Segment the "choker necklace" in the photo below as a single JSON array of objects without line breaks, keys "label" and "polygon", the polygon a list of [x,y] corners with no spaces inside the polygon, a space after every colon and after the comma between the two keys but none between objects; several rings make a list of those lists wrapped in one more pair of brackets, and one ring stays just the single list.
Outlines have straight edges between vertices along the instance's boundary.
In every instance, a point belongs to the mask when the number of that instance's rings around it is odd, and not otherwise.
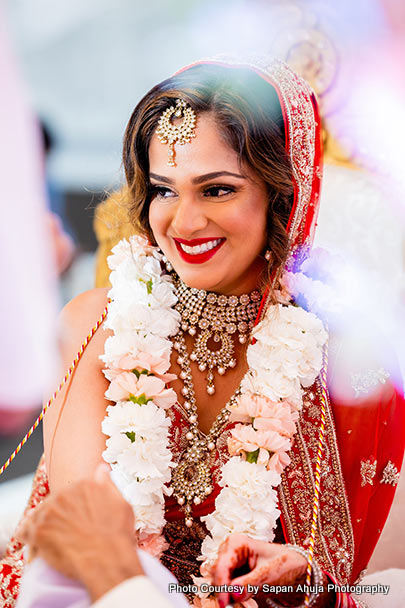
[{"label": "choker necklace", "polygon": [[[186,286],[180,278],[175,275],[174,282],[178,301],[175,307],[181,316],[181,333],[188,332],[191,336],[196,337],[193,350],[190,355],[190,360],[196,362],[201,373],[207,370],[207,393],[212,396],[215,392],[214,377],[214,369],[220,375],[224,375],[228,369],[236,366],[234,339],[237,335],[240,344],[246,343],[250,331],[253,327],[259,310],[261,297],[260,292],[256,290],[249,294],[225,296]],[[212,348],[217,344],[219,348]]]}]

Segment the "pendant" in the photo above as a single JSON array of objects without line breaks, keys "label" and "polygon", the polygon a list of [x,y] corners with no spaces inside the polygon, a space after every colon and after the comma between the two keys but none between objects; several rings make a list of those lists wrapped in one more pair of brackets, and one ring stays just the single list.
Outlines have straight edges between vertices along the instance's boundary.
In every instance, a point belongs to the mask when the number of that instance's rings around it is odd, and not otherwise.
[{"label": "pendant", "polygon": [[179,505],[183,507],[186,515],[186,525],[189,526],[192,521],[191,513],[193,504],[198,505],[211,493],[213,489],[211,485],[211,468],[208,454],[204,451],[200,456],[196,456],[195,447],[187,449],[181,458],[180,461],[172,473],[171,487],[173,488],[173,493]]},{"label": "pendant", "polygon": [[[195,345],[190,357],[193,360],[197,362],[200,371],[204,371],[208,368],[208,372],[206,377],[207,381],[207,393],[212,396],[215,392],[214,375],[213,370],[216,369],[219,375],[223,375],[227,368],[235,367],[236,363],[234,356],[234,345],[232,337],[229,333],[224,332],[212,331],[209,329],[204,329],[198,336],[195,342]],[[212,338],[215,343],[220,343],[218,350],[213,350],[208,347],[208,341]]]}]

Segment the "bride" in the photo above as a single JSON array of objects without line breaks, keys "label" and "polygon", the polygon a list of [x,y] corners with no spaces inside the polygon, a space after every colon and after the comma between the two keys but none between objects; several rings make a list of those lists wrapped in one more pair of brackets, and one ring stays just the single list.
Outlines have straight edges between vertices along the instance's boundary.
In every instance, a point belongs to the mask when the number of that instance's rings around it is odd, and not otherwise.
[{"label": "bride", "polygon": [[[129,120],[124,139],[124,165],[131,205],[130,214],[138,235],[116,245],[109,259],[112,290],[92,290],[71,301],[62,314],[63,360],[67,369],[88,333],[108,305],[106,321],[94,334],[69,380],[46,414],[44,431],[45,461],[40,467],[29,507],[35,507],[48,491],[57,492],[79,478],[91,476],[102,459],[111,465],[112,477],[134,509],[139,546],[158,556],[184,586],[217,581],[218,554],[226,581],[295,585],[305,582],[309,547],[313,551],[311,606],[357,606],[346,586],[354,583],[367,565],[392,502],[404,449],[403,409],[393,383],[366,347],[353,372],[354,386],[345,370],[345,341],[334,341],[327,373],[328,333],[315,311],[319,282],[309,278],[316,261],[309,257],[318,212],[322,163],[320,122],[315,96],[306,83],[281,62],[236,63],[214,60],[193,64],[153,88],[139,103]],[[14,539],[2,564],[4,607],[12,607],[18,586],[20,547]],[[254,597],[259,606],[301,605],[306,594],[295,591]],[[275,580],[273,568],[259,569],[263,557],[285,561],[284,574]],[[212,593],[188,595],[197,606],[219,606]],[[258,605],[246,595],[240,605]],[[251,571],[244,580],[243,568],[248,560]],[[330,581],[337,582],[336,590],[326,590]]]}]

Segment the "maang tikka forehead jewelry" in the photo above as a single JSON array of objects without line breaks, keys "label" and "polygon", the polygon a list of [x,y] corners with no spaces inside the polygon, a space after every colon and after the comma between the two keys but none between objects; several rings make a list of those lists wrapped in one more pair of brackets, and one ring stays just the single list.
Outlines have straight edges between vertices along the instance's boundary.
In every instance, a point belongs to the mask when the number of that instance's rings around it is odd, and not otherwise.
[{"label": "maang tikka forehead jewelry", "polygon": [[[181,144],[190,143],[191,138],[195,137],[195,131],[196,115],[193,109],[183,100],[177,98],[175,106],[172,106],[163,112],[159,120],[156,134],[161,142],[165,144],[169,144],[168,157],[168,166],[175,166],[174,155],[175,157],[174,146],[175,142]],[[173,118],[183,119],[180,123],[176,124],[172,123]]]}]

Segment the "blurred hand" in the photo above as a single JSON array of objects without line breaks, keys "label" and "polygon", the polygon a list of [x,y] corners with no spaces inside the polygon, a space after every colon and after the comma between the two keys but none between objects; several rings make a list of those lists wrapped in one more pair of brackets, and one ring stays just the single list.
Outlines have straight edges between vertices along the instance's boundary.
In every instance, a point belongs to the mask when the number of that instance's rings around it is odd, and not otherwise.
[{"label": "blurred hand", "polygon": [[51,212],[47,212],[46,216],[47,228],[51,242],[51,246],[54,253],[54,263],[58,274],[62,274],[69,266],[73,258],[75,246],[72,239],[64,230],[59,216]]},{"label": "blurred hand", "polygon": [[[243,534],[231,534],[220,547],[217,561],[214,570],[214,585],[237,585],[241,586],[254,585],[261,587],[265,583],[272,585],[293,585],[304,582],[307,565],[306,559],[297,552],[290,548],[283,545],[254,540]],[[230,593],[222,593],[217,596],[221,607],[227,606],[230,602]],[[232,598],[237,601],[245,601],[253,595],[244,591],[242,595],[232,594]],[[242,568],[249,571],[245,574],[235,576],[235,571]]]},{"label": "blurred hand", "polygon": [[93,602],[117,585],[126,579],[143,573],[138,557],[134,533],[134,515],[131,507],[123,498],[110,479],[107,466],[101,464],[94,479],[84,479],[54,496],[50,496],[41,506],[35,509],[18,534],[19,538],[30,547],[30,557],[40,556],[54,568],[66,576],[82,583],[88,590]]}]

